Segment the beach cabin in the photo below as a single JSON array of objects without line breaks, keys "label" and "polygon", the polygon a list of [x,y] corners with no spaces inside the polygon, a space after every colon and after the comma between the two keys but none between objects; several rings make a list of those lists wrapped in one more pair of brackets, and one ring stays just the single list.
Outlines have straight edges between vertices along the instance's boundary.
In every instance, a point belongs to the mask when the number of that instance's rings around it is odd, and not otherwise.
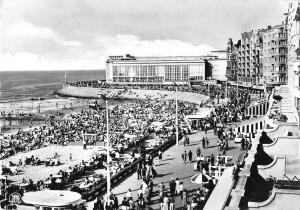
[{"label": "beach cabin", "polygon": [[24,210],[81,210],[85,209],[84,205],[86,200],[82,200],[81,196],[79,193],[70,191],[52,190],[43,190],[45,191],[40,191],[30,192],[24,193],[21,204],[17,205],[17,209]]}]

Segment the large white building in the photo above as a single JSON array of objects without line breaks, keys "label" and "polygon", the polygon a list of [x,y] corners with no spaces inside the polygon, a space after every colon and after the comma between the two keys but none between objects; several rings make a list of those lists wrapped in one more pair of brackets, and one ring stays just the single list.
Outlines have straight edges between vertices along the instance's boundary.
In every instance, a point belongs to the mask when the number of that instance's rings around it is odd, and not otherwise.
[{"label": "large white building", "polygon": [[191,80],[201,81],[205,79],[205,62],[202,57],[194,56],[185,56],[163,57],[137,57],[129,55],[124,56],[111,56],[107,59],[106,64],[106,82],[111,83],[166,83],[170,82],[187,83]]},{"label": "large white building", "polygon": [[[149,83],[153,84],[158,83],[188,83],[192,81],[205,81],[205,63],[209,61],[212,65],[212,79],[225,78],[226,68],[222,62],[227,62],[223,60],[219,62],[218,56],[214,55],[202,56],[175,56],[153,57],[138,57],[130,55],[124,56],[109,56],[106,62],[106,83]],[[224,68],[225,69],[222,71],[218,69]],[[223,72],[224,76],[219,73]]]},{"label": "large white building", "polygon": [[288,57],[287,61],[288,71],[288,86],[289,86],[292,97],[291,99],[295,105],[298,109],[298,113],[299,112],[300,106],[300,3],[297,1],[290,1],[289,4],[287,15],[287,35],[288,33],[287,41]]}]

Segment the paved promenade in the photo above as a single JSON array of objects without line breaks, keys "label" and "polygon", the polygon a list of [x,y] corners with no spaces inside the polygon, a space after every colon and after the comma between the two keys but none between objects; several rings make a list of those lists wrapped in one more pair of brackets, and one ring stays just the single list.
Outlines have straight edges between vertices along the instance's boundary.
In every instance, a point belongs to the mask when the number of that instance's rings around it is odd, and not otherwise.
[{"label": "paved promenade", "polygon": [[[163,153],[163,157],[162,161],[158,162],[157,156],[155,160],[156,169],[158,173],[158,177],[153,179],[154,185],[154,195],[151,199],[151,203],[152,203],[149,207],[153,209],[159,209],[159,201],[158,192],[156,189],[157,184],[163,181],[166,187],[169,188],[169,181],[173,178],[179,178],[181,182],[183,182],[185,187],[190,193],[190,197],[200,186],[192,183],[191,183],[190,179],[193,175],[199,173],[193,170],[193,166],[196,162],[188,162],[184,165],[181,155],[186,149],[187,153],[190,149],[193,153],[193,161],[197,160],[196,159],[196,149],[200,147],[202,155],[207,156],[213,154],[216,156],[218,154],[217,141],[217,136],[214,135],[212,129],[206,134],[203,132],[198,132],[190,135],[190,145],[185,147],[181,141],[179,147],[175,145],[173,146]],[[113,188],[112,192],[117,195],[120,203],[129,187],[132,190],[134,199],[136,201],[138,189],[140,188],[142,181],[137,179],[137,174],[135,173],[126,179],[121,183]],[[235,161],[242,152],[239,144],[235,144],[233,141],[229,141],[229,150],[227,151],[227,155],[233,156]],[[203,136],[209,138],[209,148],[203,150],[201,140]],[[176,197],[175,203],[175,207],[178,208],[183,207],[180,197]]]}]

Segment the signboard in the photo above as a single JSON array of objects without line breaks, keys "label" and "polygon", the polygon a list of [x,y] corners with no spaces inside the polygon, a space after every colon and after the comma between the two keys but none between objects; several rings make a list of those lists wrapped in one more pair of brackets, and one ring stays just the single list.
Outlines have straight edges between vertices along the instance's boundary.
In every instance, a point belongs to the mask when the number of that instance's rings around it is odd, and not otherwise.
[{"label": "signboard", "polygon": [[9,197],[9,200],[10,204],[16,205],[14,204],[20,204],[22,200],[21,199],[22,196],[18,193],[14,192],[16,193],[12,193]]}]

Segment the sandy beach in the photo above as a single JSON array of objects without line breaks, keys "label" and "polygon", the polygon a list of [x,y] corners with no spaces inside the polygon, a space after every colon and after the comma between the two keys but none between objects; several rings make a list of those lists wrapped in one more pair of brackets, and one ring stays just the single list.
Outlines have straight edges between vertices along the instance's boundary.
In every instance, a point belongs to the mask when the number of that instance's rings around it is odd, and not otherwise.
[{"label": "sandy beach", "polygon": [[[31,179],[34,181],[45,180],[51,174],[57,174],[61,170],[65,170],[79,163],[83,160],[89,160],[93,154],[98,153],[100,149],[99,145],[94,147],[90,146],[85,151],[81,145],[71,146],[58,146],[53,145],[31,151],[19,153],[11,157],[7,158],[2,161],[3,165],[8,164],[10,160],[14,163],[18,163],[21,159],[23,163],[26,157],[30,158],[32,156],[37,157],[42,160],[49,158],[54,157],[55,153],[58,153],[59,159],[62,164],[58,166],[46,166],[42,165],[36,166],[28,165],[24,166],[19,166],[17,167],[20,171],[17,175],[9,176],[9,179],[13,181],[21,181],[24,177],[26,180]],[[72,156],[72,160],[70,160],[70,153]]]}]

